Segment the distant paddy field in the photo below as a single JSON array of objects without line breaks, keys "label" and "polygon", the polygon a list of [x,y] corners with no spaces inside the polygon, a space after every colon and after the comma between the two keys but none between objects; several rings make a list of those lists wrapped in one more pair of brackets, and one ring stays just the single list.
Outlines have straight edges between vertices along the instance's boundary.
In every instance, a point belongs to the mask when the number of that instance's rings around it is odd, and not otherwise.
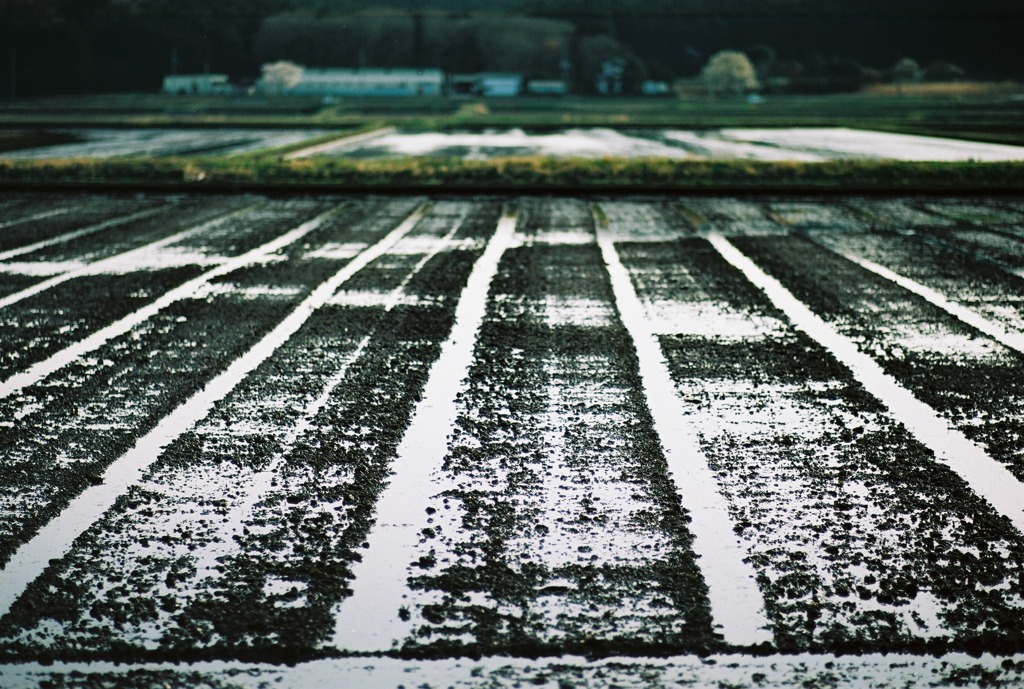
[{"label": "distant paddy field", "polygon": [[286,147],[291,158],[334,157],[353,159],[451,158],[477,160],[512,157],[549,156],[567,158],[648,158],[814,162],[841,160],[956,161],[1024,161],[1024,147],[944,138],[837,127],[681,129],[568,128],[554,131],[532,131],[522,128],[431,131],[382,127],[375,132],[339,133],[332,140],[330,130],[318,129],[169,128],[165,129],[59,129],[22,133],[23,147],[12,136],[10,150],[0,152],[0,159],[27,160],[74,158],[229,156],[267,152]]},{"label": "distant paddy field", "polygon": [[1024,147],[843,128],[741,128],[702,130],[667,129],[621,130],[606,128],[577,128],[538,133],[521,129],[432,132],[407,130],[391,131],[353,143],[342,140],[335,146],[322,146],[316,154],[364,158],[438,157],[484,160],[499,157],[531,156],[640,158],[647,157],[813,162],[847,159],[889,159],[907,161],[1024,161]]},{"label": "distant paddy field", "polygon": [[297,144],[324,136],[328,131],[315,129],[173,128],[143,128],[131,129],[99,128],[71,128],[9,132],[6,137],[0,134],[0,158],[25,160],[40,159],[237,155]]}]

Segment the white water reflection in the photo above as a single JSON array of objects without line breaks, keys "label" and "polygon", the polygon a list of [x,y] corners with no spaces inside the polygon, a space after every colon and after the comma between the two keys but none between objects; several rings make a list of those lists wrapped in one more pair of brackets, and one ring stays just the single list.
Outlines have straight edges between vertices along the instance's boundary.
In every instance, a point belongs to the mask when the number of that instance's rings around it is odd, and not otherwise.
[{"label": "white water reflection", "polygon": [[678,422],[686,416],[682,401],[677,394],[663,354],[625,267],[620,260],[614,244],[606,233],[600,231],[597,238],[623,325],[629,333],[637,354],[639,371],[656,432],[663,448],[671,479],[690,516],[689,530],[693,536],[692,548],[697,557],[705,581],[715,628],[728,644],[741,645],[772,643],[773,635],[765,610],[765,603],[743,546],[736,537],[726,501],[721,494],[721,488],[692,429]]},{"label": "white water reflection", "polygon": [[294,144],[325,135],[327,130],[223,129],[216,128],[200,129],[146,129],[84,129],[62,130],[58,132],[78,139],[71,143],[4,152],[0,157],[20,159],[43,159],[69,157],[102,158],[126,156],[158,156],[234,155]]},{"label": "white water reflection", "polygon": [[728,654],[706,656],[693,654],[653,658],[647,657],[613,656],[596,660],[579,656],[528,658],[497,655],[474,658],[461,657],[421,660],[384,657],[356,657],[326,658],[290,665],[219,660],[194,662],[185,666],[174,663],[119,663],[104,661],[41,664],[36,662],[0,665],[0,686],[35,686],[66,677],[109,677],[111,683],[124,679],[126,684],[149,672],[173,682],[254,689],[271,686],[294,687],[360,687],[441,686],[457,689],[485,686],[611,686],[634,687],[663,686],[834,686],[894,688],[932,686],[946,677],[992,676],[1003,687],[1019,682],[1021,654],[1011,656],[984,654],[976,657],[963,653],[949,653],[939,656],[879,653],[859,655],[844,655],[801,653],[760,656]]},{"label": "white water reflection", "polygon": [[339,649],[370,652],[388,650],[400,644],[411,628],[410,620],[401,618],[399,611],[407,602],[410,555],[417,546],[431,497],[445,490],[433,473],[447,452],[449,431],[453,426],[458,412],[456,401],[464,388],[471,365],[477,334],[484,319],[489,288],[505,250],[511,245],[516,225],[516,215],[507,213],[499,220],[497,229],[473,269],[459,299],[451,332],[433,365],[419,401],[397,451],[389,484],[376,504],[376,523],[367,537],[365,552],[353,568],[352,595],[335,607],[336,627],[332,643]]},{"label": "white water reflection", "polygon": [[824,158],[864,158],[905,160],[952,161],[976,160],[981,161],[1012,160],[1024,160],[1024,147],[931,137],[841,128],[789,128],[785,129],[723,129],[719,134],[725,139],[748,144],[771,146],[796,153],[820,155]]},{"label": "white water reflection", "polygon": [[441,132],[393,132],[353,146],[330,150],[330,155],[364,158],[383,157],[387,158],[420,156],[477,159],[512,156],[595,157],[653,157],[688,158],[692,155],[683,149],[652,139],[608,129],[571,129],[548,133],[529,133],[521,129]]},{"label": "white water reflection", "polygon": [[[843,128],[789,128],[767,129],[737,128],[716,130],[572,128],[540,133],[515,128],[440,132],[383,130],[368,137],[356,137],[311,154],[315,157],[390,158],[425,157],[479,160],[501,157],[538,156],[593,158],[607,157],[630,158],[653,157],[676,159],[730,159],[814,162],[839,159],[893,159],[911,161],[1024,160],[1024,147]],[[61,130],[77,138],[78,142],[7,152],[1,157],[38,159],[72,157],[233,155],[297,143],[327,134],[326,130],[202,129],[87,129]]]},{"label": "white water reflection", "polygon": [[361,158],[438,157],[481,159],[513,156],[596,157],[661,157],[679,159],[735,159],[814,162],[839,159],[879,159],[953,161],[980,160],[1024,160],[1024,147],[841,128],[729,129],[696,131],[671,129],[655,130],[619,130],[596,128],[533,133],[521,129],[439,132],[397,131],[349,146],[333,149],[326,155]]},{"label": "white water reflection", "polygon": [[776,279],[770,276],[722,236],[712,235],[707,238],[724,258],[765,294],[791,321],[848,368],[867,391],[887,406],[893,418],[905,426],[917,439],[934,453],[935,460],[949,467],[998,512],[1009,520],[1019,532],[1024,532],[1024,487],[1005,466],[990,456],[984,449],[951,425],[932,408],[918,399],[885,371],[874,359],[860,350],[857,343],[840,333],[797,298]]},{"label": "white water reflection", "polygon": [[669,130],[659,133],[665,139],[688,150],[696,157],[711,158],[765,160],[791,160],[805,162],[820,162],[830,157],[821,154],[782,148],[757,142],[743,142],[723,136],[722,132],[714,130],[701,132],[693,131]]}]

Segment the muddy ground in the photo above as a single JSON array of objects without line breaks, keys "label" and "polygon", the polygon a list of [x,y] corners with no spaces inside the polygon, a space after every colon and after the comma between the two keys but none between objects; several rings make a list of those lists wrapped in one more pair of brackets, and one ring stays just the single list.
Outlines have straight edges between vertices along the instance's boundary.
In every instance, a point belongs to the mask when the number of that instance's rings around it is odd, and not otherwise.
[{"label": "muddy ground", "polygon": [[0,686],[575,686],[889,686],[1020,685],[1024,669],[1024,202],[1003,198],[390,198],[27,194],[0,195],[0,584]]}]

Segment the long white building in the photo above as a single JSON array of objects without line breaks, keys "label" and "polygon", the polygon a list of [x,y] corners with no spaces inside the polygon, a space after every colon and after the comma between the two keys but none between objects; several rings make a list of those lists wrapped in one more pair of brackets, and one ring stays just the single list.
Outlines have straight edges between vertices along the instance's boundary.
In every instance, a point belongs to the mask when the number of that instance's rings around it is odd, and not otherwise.
[{"label": "long white building", "polygon": [[202,95],[231,93],[233,89],[229,83],[227,74],[193,74],[191,75],[168,75],[164,77],[162,92],[177,95],[198,94]]},{"label": "long white building", "polygon": [[284,88],[264,89],[296,95],[341,96],[437,96],[443,93],[444,75],[441,69],[383,69],[379,68],[347,69],[336,68],[326,69],[304,68],[298,82]]}]

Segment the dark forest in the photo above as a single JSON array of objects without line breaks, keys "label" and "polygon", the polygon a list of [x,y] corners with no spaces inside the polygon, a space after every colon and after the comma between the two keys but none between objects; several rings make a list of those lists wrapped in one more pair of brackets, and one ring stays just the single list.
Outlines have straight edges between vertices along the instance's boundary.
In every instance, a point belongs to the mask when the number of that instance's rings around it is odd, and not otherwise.
[{"label": "dark forest", "polygon": [[228,74],[237,84],[255,79],[263,62],[285,58],[314,67],[441,67],[450,72],[517,71],[530,78],[569,77],[576,92],[586,93],[600,62],[612,57],[625,59],[634,78],[673,80],[696,75],[711,54],[725,48],[746,51],[762,76],[783,76],[807,91],[851,90],[866,82],[882,79],[895,62],[908,56],[936,74],[980,79],[1012,79],[1024,76],[1024,2],[1004,0],[651,0],[642,3],[604,0],[426,0],[411,2],[331,0],[0,0],[0,97],[101,92],[155,92],[165,74],[209,71]]}]

